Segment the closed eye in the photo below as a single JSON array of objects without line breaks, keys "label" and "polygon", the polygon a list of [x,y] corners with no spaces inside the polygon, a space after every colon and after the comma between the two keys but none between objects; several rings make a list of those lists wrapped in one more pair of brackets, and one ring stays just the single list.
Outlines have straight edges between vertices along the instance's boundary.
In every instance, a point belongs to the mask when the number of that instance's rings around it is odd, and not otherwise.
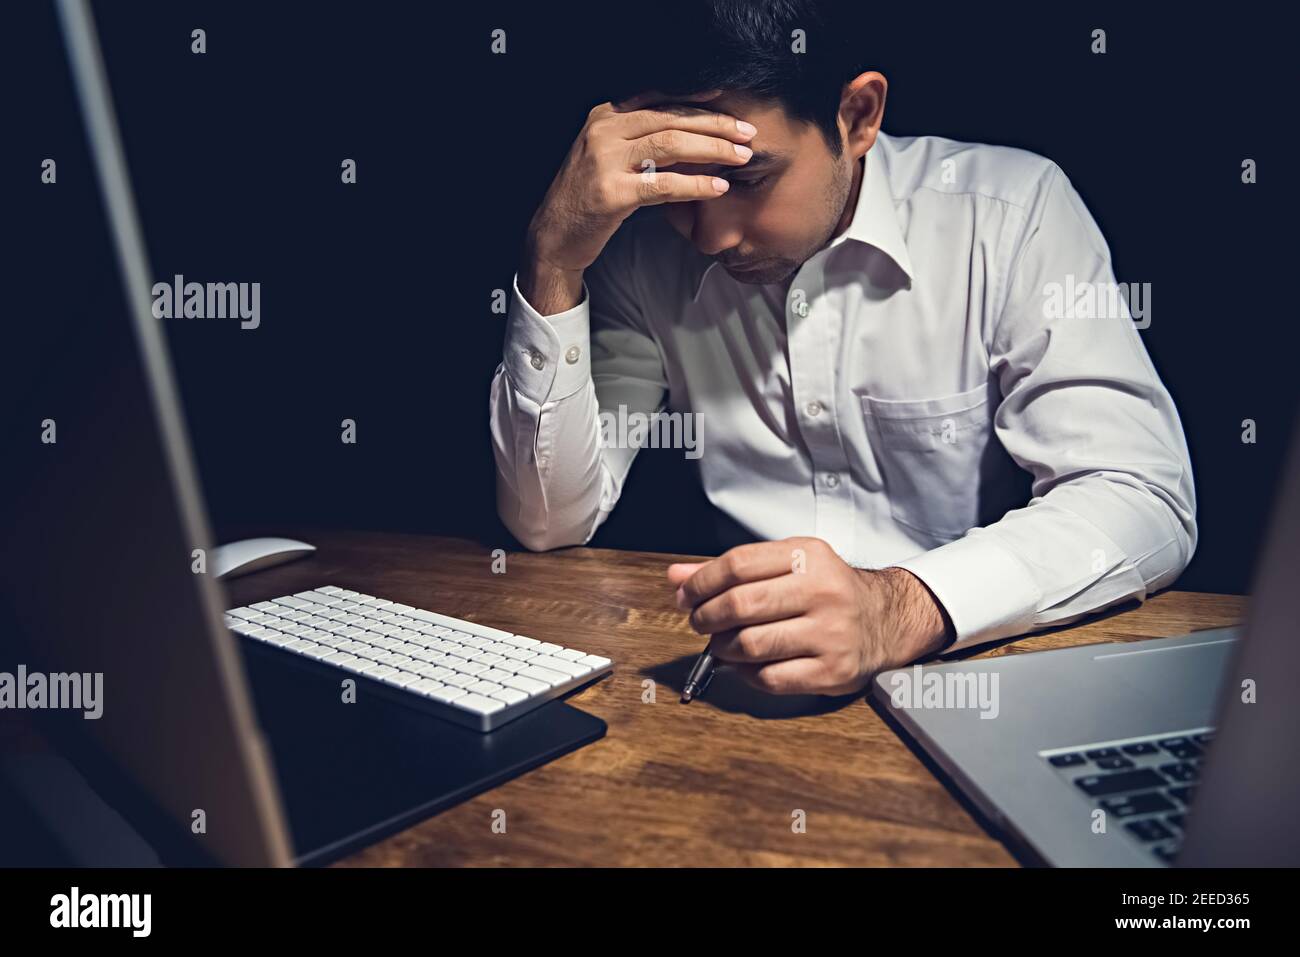
[{"label": "closed eye", "polygon": [[749,180],[732,178],[730,181],[733,187],[738,187],[743,190],[751,190],[760,188],[772,178],[769,174]]}]

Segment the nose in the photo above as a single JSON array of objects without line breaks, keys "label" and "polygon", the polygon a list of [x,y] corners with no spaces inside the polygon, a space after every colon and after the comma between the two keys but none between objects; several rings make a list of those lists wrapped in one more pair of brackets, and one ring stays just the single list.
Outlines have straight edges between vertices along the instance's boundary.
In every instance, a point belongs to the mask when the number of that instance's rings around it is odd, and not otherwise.
[{"label": "nose", "polygon": [[690,240],[705,255],[713,256],[739,245],[744,235],[738,213],[725,195],[716,199],[690,203],[692,218]]}]

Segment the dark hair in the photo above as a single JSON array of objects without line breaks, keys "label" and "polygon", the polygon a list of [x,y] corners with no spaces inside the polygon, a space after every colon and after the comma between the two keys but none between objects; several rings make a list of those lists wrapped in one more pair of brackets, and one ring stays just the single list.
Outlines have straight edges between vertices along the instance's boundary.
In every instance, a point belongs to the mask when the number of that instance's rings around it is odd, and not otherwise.
[{"label": "dark hair", "polygon": [[[621,65],[625,81],[608,97],[616,102],[648,89],[678,96],[716,88],[779,102],[790,117],[817,126],[835,156],[842,148],[836,120],[843,85],[865,70],[865,56],[856,50],[854,33],[832,5],[811,0],[674,0],[646,6],[644,29],[638,29],[638,51]],[[795,30],[803,30],[805,52],[795,52]]]}]

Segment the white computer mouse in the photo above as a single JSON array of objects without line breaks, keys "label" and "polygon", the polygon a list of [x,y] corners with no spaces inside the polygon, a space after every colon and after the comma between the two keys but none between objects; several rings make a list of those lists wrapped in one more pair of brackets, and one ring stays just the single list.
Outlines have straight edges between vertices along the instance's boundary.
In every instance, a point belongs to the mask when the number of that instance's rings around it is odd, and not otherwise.
[{"label": "white computer mouse", "polygon": [[241,540],[221,545],[212,549],[209,562],[209,570],[218,579],[234,577],[294,560],[314,552],[315,546],[299,541],[285,538],[264,537]]}]

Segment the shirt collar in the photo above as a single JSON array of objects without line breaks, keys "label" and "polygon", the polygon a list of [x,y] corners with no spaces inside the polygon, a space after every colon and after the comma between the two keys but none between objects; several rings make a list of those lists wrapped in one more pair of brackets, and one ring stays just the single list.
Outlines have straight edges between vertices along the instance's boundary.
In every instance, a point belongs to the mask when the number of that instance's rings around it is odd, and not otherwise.
[{"label": "shirt collar", "polygon": [[[864,171],[854,214],[847,229],[827,245],[821,252],[834,248],[846,242],[860,243],[878,250],[888,256],[904,274],[909,285],[914,277],[914,271],[899,223],[890,186],[887,178],[882,134],[863,159]],[[707,275],[721,265],[711,259],[696,280],[693,300],[697,300]]]}]

